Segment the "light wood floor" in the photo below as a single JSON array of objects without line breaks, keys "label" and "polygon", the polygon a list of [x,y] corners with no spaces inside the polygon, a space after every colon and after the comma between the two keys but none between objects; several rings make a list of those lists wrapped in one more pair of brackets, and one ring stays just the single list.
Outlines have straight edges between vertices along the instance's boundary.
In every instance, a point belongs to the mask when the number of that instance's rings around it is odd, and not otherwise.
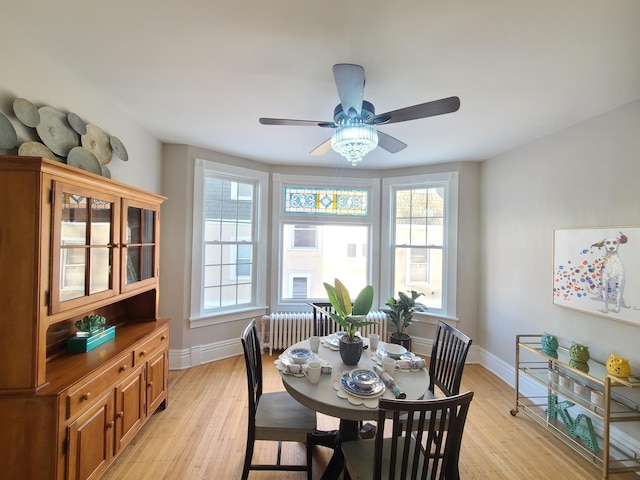
[{"label": "light wood floor", "polygon": [[[169,407],[153,416],[102,478],[106,480],[233,480],[241,477],[246,437],[246,414],[247,404],[246,377],[243,357],[239,356],[181,371],[171,371],[169,377]],[[513,389],[479,365],[466,365],[461,392],[471,390],[475,392],[465,430],[460,461],[462,479],[600,479],[600,471],[523,414],[512,417],[509,412],[515,402]],[[284,390],[277,370],[271,365],[275,358],[264,355],[265,391]],[[294,472],[250,472],[249,480],[304,480],[307,474]],[[275,442],[257,442],[254,458],[271,464],[275,459]],[[329,449],[318,447],[314,454],[314,478],[320,478],[331,454]],[[304,449],[296,444],[285,444],[283,451],[285,461],[304,463]],[[319,415],[319,428],[327,430],[337,428],[337,419]],[[613,480],[639,479],[633,474],[609,476]]]}]

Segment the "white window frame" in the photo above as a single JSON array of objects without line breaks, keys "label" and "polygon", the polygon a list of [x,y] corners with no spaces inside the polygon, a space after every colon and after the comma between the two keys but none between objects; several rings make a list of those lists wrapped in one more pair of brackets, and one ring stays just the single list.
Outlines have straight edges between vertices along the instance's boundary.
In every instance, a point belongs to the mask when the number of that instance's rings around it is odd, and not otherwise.
[{"label": "white window frame", "polygon": [[[269,174],[265,172],[202,159],[195,159],[194,169],[193,204],[192,265],[190,311],[189,321],[192,328],[229,322],[244,319],[253,315],[263,315],[266,311],[266,276],[268,255],[267,246],[267,234],[269,195]],[[211,310],[205,309],[203,296],[204,274],[203,262],[204,256],[204,245],[203,236],[205,183],[208,171],[232,180],[256,183],[256,189],[254,227],[255,242],[254,261],[252,273],[252,296],[254,300],[251,305],[247,305]]]},{"label": "white window frame", "polygon": [[[242,275],[238,274],[237,269],[237,264],[238,266],[237,262],[232,268],[231,274],[235,280],[240,278],[245,279],[249,277],[250,276]],[[237,260],[238,258],[238,248],[243,245],[239,244],[241,245],[234,246],[230,249],[233,257]],[[251,240],[249,239],[243,239],[249,241]]]},{"label": "white window frame", "polygon": [[312,279],[312,275],[308,273],[295,273],[291,272],[288,277],[288,282],[287,280],[289,290],[293,293],[293,283],[294,279],[299,278],[304,278],[307,280],[306,289],[306,294],[305,298],[308,297],[310,291],[310,287]]},{"label": "white window frame", "polygon": [[[429,308],[429,314],[449,318],[456,318],[456,302],[457,296],[456,285],[458,233],[457,229],[458,221],[459,176],[458,172],[446,172],[442,173],[386,178],[382,180],[382,212],[381,249],[391,251],[394,244],[393,229],[395,222],[395,207],[394,192],[396,188],[403,187],[415,188],[421,186],[427,187],[444,186],[445,190],[445,212],[443,248],[443,266],[442,309]],[[391,291],[393,287],[393,260],[392,255],[387,255],[388,261],[381,262],[380,281],[380,288],[383,295],[397,297],[397,292]]]},{"label": "white window frame", "polygon": [[[270,289],[271,311],[299,311],[303,304],[305,309],[309,308],[305,301],[294,302],[289,299],[283,299],[280,285],[281,271],[281,263],[280,254],[284,242],[290,241],[281,237],[282,228],[284,223],[309,223],[313,224],[324,223],[352,225],[369,225],[369,236],[367,243],[369,254],[367,271],[368,283],[373,285],[375,294],[374,306],[378,300],[377,283],[373,279],[379,278],[380,264],[380,243],[373,241],[380,231],[380,178],[344,178],[297,175],[274,174],[271,186],[273,190],[272,201],[273,202],[271,227],[272,231],[271,272],[271,285],[278,287]],[[365,189],[369,191],[368,207],[367,216],[325,216],[310,214],[303,214],[293,215],[284,213],[284,204],[283,191],[285,186],[302,186],[324,188],[350,188]]]},{"label": "white window frame", "polygon": [[[290,241],[289,244],[289,250],[317,250],[320,248],[319,241],[319,237],[318,232],[317,225],[308,225],[299,223],[294,225],[294,228],[292,228]],[[296,246],[295,241],[296,226],[313,227],[315,234],[315,241],[313,246],[303,247],[305,246]],[[308,230],[312,230],[310,227]]]},{"label": "white window frame", "polygon": [[[422,286],[426,286],[430,284],[432,276],[431,273],[431,253],[430,249],[427,249],[427,256],[426,260],[424,264],[427,268],[426,277],[427,277],[426,281],[413,281],[411,274],[411,269],[412,265],[416,265],[416,263],[412,262],[412,255],[407,255],[405,268],[406,270],[406,275],[408,279],[407,284],[411,285]],[[417,249],[421,247],[416,247]]]},{"label": "white window frame", "polygon": [[234,200],[252,200],[252,198],[248,196],[244,195],[241,195],[239,192],[238,183],[235,183],[232,188],[231,191],[231,199]]}]

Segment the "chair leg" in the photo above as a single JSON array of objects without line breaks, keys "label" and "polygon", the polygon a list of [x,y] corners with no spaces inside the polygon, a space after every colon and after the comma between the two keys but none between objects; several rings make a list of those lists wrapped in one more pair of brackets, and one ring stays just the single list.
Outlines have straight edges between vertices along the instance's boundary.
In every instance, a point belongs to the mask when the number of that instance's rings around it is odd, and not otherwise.
[{"label": "chair leg", "polygon": [[282,441],[278,441],[277,457],[276,464],[277,466],[281,465],[282,451]]},{"label": "chair leg", "polygon": [[247,480],[249,473],[251,465],[254,447],[255,438],[250,432],[247,438],[247,440],[245,457],[242,476],[242,480]]},{"label": "chair leg", "polygon": [[307,480],[312,480],[312,464],[313,442],[313,433],[308,433],[307,436],[306,446],[307,460]]}]

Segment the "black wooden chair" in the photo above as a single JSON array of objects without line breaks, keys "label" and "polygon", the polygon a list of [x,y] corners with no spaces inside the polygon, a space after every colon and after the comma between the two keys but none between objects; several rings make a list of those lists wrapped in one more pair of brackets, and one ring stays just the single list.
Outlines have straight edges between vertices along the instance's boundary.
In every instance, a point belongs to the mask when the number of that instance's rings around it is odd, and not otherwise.
[{"label": "black wooden chair", "polygon": [[[314,335],[321,336],[326,336],[341,329],[331,317],[321,312],[315,308],[312,308],[313,312],[313,327]],[[329,312],[335,313],[335,310],[330,302],[314,302],[313,305],[320,307]]]},{"label": "black wooden chair", "polygon": [[446,397],[459,394],[461,381],[467,355],[472,342],[470,338],[459,330],[443,321],[439,321],[433,343],[429,366],[429,375],[430,381],[428,389],[435,399],[436,395],[435,388],[437,386]]},{"label": "black wooden chair", "polygon": [[[459,480],[458,462],[464,427],[473,392],[461,394],[440,399],[413,401],[380,398],[379,402],[378,421],[378,429],[375,439],[342,443],[342,449],[345,461],[346,478],[353,480],[402,480],[406,479]],[[396,433],[385,438],[385,427]],[[385,422],[390,417],[391,421]]]},{"label": "black wooden chair", "polygon": [[433,343],[429,366],[429,384],[425,399],[435,399],[439,397],[436,391],[437,386],[445,398],[459,394],[462,377],[466,359],[472,340],[459,330],[443,321],[439,321]]},{"label": "black wooden chair", "polygon": [[[258,334],[254,319],[244,328],[241,336],[247,372],[249,405],[248,410],[248,426],[246,450],[242,478],[246,480],[251,470],[306,471],[308,480],[312,479],[312,435],[316,429],[316,412],[307,408],[295,400],[286,391],[267,393],[263,393],[262,358]],[[281,464],[281,445],[282,441],[306,443],[307,465],[297,465]],[[278,441],[277,463],[270,465],[252,463],[255,440]]]}]

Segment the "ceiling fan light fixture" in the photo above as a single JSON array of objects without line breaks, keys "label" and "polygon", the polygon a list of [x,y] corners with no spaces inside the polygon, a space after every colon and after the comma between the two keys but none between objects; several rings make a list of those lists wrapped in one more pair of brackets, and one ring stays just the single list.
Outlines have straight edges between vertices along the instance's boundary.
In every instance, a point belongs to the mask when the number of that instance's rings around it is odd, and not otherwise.
[{"label": "ceiling fan light fixture", "polygon": [[377,147],[378,143],[378,135],[376,129],[370,125],[362,123],[339,125],[332,135],[331,142],[332,149],[347,159],[354,166],[361,161],[363,157]]}]

